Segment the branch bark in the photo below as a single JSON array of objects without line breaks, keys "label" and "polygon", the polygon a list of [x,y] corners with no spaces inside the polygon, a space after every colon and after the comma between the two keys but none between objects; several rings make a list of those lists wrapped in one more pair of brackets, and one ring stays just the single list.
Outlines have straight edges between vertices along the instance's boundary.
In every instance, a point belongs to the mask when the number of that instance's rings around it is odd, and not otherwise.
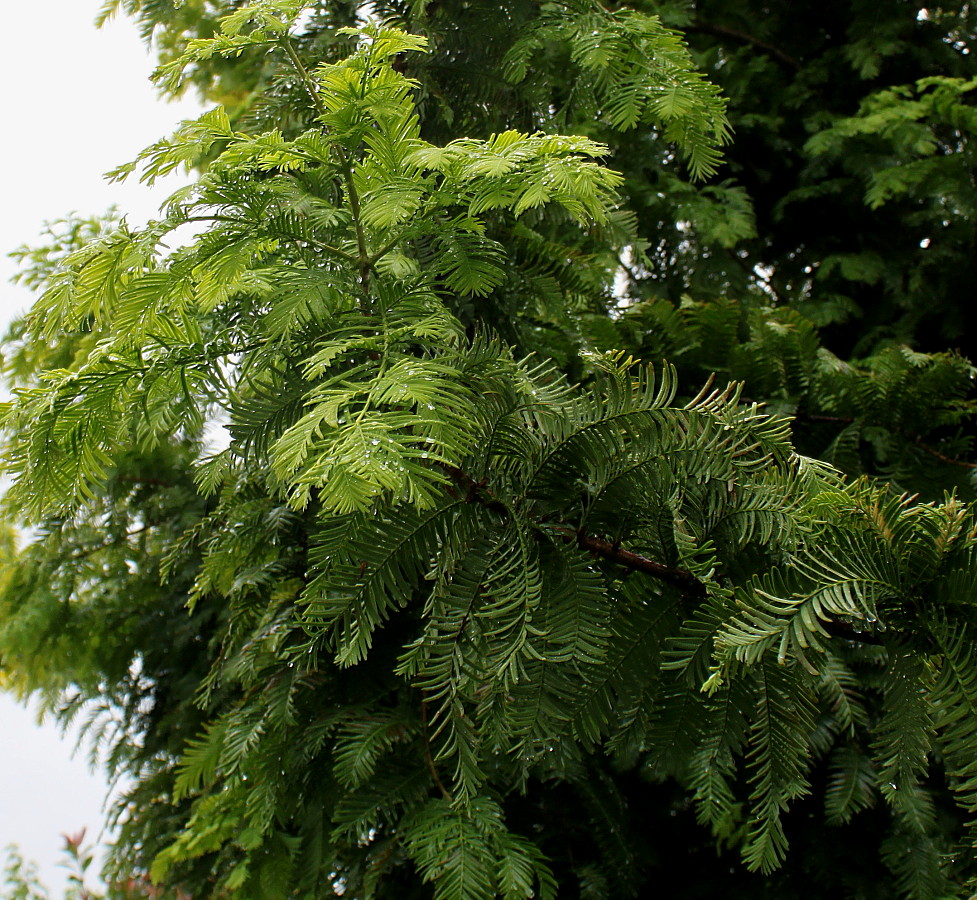
[{"label": "branch bark", "polygon": [[429,727],[427,704],[426,700],[421,699],[421,708],[422,731],[425,760],[428,769],[437,788],[441,794],[449,803],[453,803],[453,797],[444,784],[441,779],[436,766],[431,749],[429,735],[428,731]]},{"label": "branch bark", "polygon": [[641,572],[656,578],[678,589],[689,599],[704,600],[707,595],[706,586],[695,576],[686,570],[670,567],[628,550],[626,550],[600,538],[588,536],[578,531],[572,538],[568,536],[568,540],[575,540],[579,547],[607,560],[623,566],[629,570]]},{"label": "branch bark", "polygon": [[[922,441],[920,437],[911,437],[898,429],[893,429],[893,433],[910,441],[921,450],[936,459],[948,465],[972,470],[977,469],[977,463],[971,462],[950,457],[944,454]],[[794,416],[795,419],[816,422],[824,422],[842,424],[852,424],[858,420],[852,417],[846,417],[797,412]]]},{"label": "branch bark", "polygon": [[754,47],[762,51],[782,65],[795,72],[801,71],[801,62],[772,44],[740,30],[697,20],[683,29],[688,33],[702,33],[732,40],[739,43]]},{"label": "branch bark", "polygon": [[[656,578],[677,588],[690,599],[703,600],[707,595],[706,586],[690,572],[663,564],[618,546],[601,538],[590,536],[568,526],[558,531],[568,543],[575,543],[582,549],[634,571],[638,571]],[[507,506],[494,495],[484,482],[475,481],[472,477],[457,467],[445,465],[444,469],[456,484],[466,491],[466,502],[475,502],[501,515],[507,515],[510,511]]]},{"label": "branch bark", "polygon": [[[567,525],[557,531],[567,543],[574,543],[582,549],[631,571],[639,572],[659,580],[679,590],[683,597],[694,602],[703,602],[708,596],[707,586],[691,572],[675,567],[671,567],[619,546],[601,538],[588,535]],[[493,494],[484,481],[477,481],[461,469],[450,465],[441,466],[452,480],[466,492],[465,501],[477,503],[501,515],[509,515],[510,509]],[[822,623],[831,637],[873,645],[882,645],[883,641],[876,635],[857,630],[856,626],[843,621]]]}]

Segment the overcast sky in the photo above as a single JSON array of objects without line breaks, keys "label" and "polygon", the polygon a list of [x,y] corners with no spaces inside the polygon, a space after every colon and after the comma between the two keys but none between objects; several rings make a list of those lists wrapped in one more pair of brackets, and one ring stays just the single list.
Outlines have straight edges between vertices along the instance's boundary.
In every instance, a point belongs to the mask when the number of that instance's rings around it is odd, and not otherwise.
[{"label": "overcast sky", "polygon": [[[25,291],[7,284],[15,268],[8,251],[35,239],[44,223],[72,211],[96,215],[115,203],[135,224],[152,217],[161,203],[186,177],[171,179],[151,192],[138,185],[107,185],[101,174],[135,156],[142,148],[173,129],[179,121],[200,113],[194,100],[164,105],[147,79],[153,67],[151,57],[128,21],[114,21],[99,32],[92,24],[103,0],[46,0],[42,4],[4,2],[5,53],[0,54],[0,101],[3,111],[3,139],[0,143],[0,170],[4,181],[0,219],[0,325],[30,306],[33,298]],[[64,872],[56,867],[62,832],[76,832],[85,825],[93,837],[101,827],[101,808],[106,789],[102,778],[89,772],[83,753],[72,759],[73,739],[63,740],[52,724],[37,727],[35,716],[0,693],[0,847],[14,842],[41,866],[42,880],[56,888],[64,883]]]}]

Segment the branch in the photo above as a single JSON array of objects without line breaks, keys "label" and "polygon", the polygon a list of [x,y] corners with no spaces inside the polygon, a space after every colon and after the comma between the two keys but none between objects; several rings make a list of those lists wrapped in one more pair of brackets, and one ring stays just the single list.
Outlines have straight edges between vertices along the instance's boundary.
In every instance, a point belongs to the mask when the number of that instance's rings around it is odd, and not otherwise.
[{"label": "branch", "polygon": [[[924,452],[946,464],[973,470],[977,469],[977,463],[970,462],[949,457],[922,441],[920,437],[911,438],[900,429],[892,429],[893,433],[907,440],[911,440],[914,445]],[[844,424],[851,424],[859,420],[854,418],[806,413],[795,413],[794,418],[808,421],[825,422]]]},{"label": "branch", "polygon": [[916,438],[913,443],[922,450],[937,459],[947,464],[972,470],[977,468],[977,463],[973,463],[948,457]]},{"label": "branch", "polygon": [[447,789],[441,780],[435,764],[431,750],[428,731],[428,721],[427,702],[421,699],[421,712],[423,741],[426,764],[435,784],[444,798],[450,803],[454,802],[452,795]]},{"label": "branch", "polygon": [[293,67],[300,78],[309,95],[318,114],[322,117],[326,117],[328,112],[319,93],[318,89],[298,55],[288,34],[286,32],[282,37],[280,44],[285,50]]},{"label": "branch", "polygon": [[154,486],[156,487],[169,488],[174,486],[173,482],[163,479],[155,477],[143,477],[114,475],[111,480],[129,484]]},{"label": "branch", "polygon": [[697,600],[704,600],[707,595],[706,586],[693,574],[684,570],[670,567],[630,551],[621,548],[603,539],[588,536],[578,531],[575,535],[564,537],[568,541],[575,540],[578,546],[612,562],[619,564],[633,571],[638,571],[656,578],[680,590],[685,597]]},{"label": "branch", "polygon": [[[620,547],[600,538],[589,536],[568,526],[558,531],[568,543],[574,542],[581,548],[633,571],[638,571],[656,578],[677,588],[688,598],[701,601],[707,597],[706,586],[690,572],[670,567]],[[461,469],[448,465],[442,466],[454,482],[466,490],[465,502],[475,502],[501,515],[508,515],[511,510],[491,492],[484,481],[477,482]]]},{"label": "branch", "polygon": [[[708,596],[707,586],[692,573],[682,569],[668,566],[600,538],[589,536],[569,526],[556,530],[567,543],[575,543],[580,548],[632,571],[643,573],[666,583],[677,589],[685,599],[696,602],[703,602]],[[466,490],[465,502],[475,502],[501,515],[509,515],[510,509],[493,494],[484,481],[476,481],[463,470],[443,463],[442,467],[455,483]],[[880,646],[884,643],[878,636],[857,630],[857,626],[843,621],[822,622],[830,637],[872,645]]]},{"label": "branch", "polygon": [[781,64],[795,72],[801,70],[801,64],[798,60],[771,44],[748,33],[724,26],[711,24],[698,20],[683,29],[689,33],[703,33],[732,40],[761,50]]},{"label": "branch", "polygon": [[849,417],[825,415],[810,413],[795,413],[793,418],[811,421],[828,422],[842,424],[850,424],[855,423],[856,419]]},{"label": "branch", "polygon": [[145,533],[155,526],[147,524],[130,531],[126,531],[124,535],[120,535],[108,541],[99,544],[81,548],[67,555],[62,562],[73,563],[105,550],[116,549],[122,546],[128,546],[128,540]]},{"label": "branch", "polygon": [[441,464],[443,469],[455,483],[466,490],[465,502],[476,502],[488,509],[501,515],[508,515],[510,511],[508,507],[493,494],[484,480],[477,482],[465,472],[459,468],[448,464]]},{"label": "branch", "polygon": [[[297,242],[303,242],[316,247],[324,252],[334,255],[343,260],[350,263],[355,263],[358,259],[351,254],[339,248],[305,235],[284,232],[285,236]],[[191,222],[225,222],[243,225],[255,230],[257,223],[243,218],[220,215],[205,216],[200,214],[199,216],[188,216],[181,219],[179,224]]]}]

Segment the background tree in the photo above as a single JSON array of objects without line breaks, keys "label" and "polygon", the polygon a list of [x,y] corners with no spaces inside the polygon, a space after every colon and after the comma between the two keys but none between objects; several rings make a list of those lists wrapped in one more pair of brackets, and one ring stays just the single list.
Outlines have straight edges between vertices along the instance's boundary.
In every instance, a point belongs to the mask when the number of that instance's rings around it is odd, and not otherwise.
[{"label": "background tree", "polygon": [[[450,3],[376,4],[389,28],[365,30],[356,4],[185,4],[125,4],[159,40],[164,90],[191,85],[226,104],[143,154],[143,178],[189,162],[205,174],[144,231],[74,222],[52,246],[25,252],[25,278],[44,292],[30,319],[14,328],[4,359],[19,392],[6,417],[8,466],[19,478],[7,505],[39,530],[6,568],[0,641],[7,678],[68,716],[85,712],[116,773],[132,775],[113,864],[118,881],[145,872],[196,897],[429,896],[636,896],[667,878],[679,896],[965,896],[974,861],[966,822],[974,807],[973,549],[971,352],[958,315],[972,248],[970,7],[884,3],[778,7],[735,4]],[[799,450],[879,482],[845,482],[827,467],[792,453]],[[677,366],[656,378],[617,351]],[[204,230],[174,251],[165,242],[188,223]],[[208,422],[227,423],[230,446],[212,446]],[[744,387],[698,391],[713,372]],[[693,57],[662,23],[684,29]]]}]

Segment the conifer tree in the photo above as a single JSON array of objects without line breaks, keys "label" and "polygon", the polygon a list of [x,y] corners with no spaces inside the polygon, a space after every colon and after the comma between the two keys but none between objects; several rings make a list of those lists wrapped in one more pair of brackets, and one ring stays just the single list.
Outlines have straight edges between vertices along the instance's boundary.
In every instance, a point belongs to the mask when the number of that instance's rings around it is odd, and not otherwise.
[{"label": "conifer tree", "polygon": [[[975,872],[977,662],[974,658],[977,520],[971,508],[972,369],[955,311],[972,241],[970,8],[875,4],[756,17],[751,3],[433,2],[358,4],[139,2],[120,4],[159,39],[162,90],[197,89],[223,102],[114,174],[151,180],[186,163],[201,173],[145,230],[100,220],[66,222],[47,246],[24,251],[24,277],[40,298],[7,339],[4,364],[16,391],[4,414],[8,520],[34,529],[22,548],[7,541],[0,593],[3,678],[21,692],[38,691],[65,721],[81,715],[124,790],[110,874],[119,885],[150,881],[196,898],[641,897],[667,881],[674,896],[969,897]],[[812,209],[831,212],[845,241],[812,225]]]}]

